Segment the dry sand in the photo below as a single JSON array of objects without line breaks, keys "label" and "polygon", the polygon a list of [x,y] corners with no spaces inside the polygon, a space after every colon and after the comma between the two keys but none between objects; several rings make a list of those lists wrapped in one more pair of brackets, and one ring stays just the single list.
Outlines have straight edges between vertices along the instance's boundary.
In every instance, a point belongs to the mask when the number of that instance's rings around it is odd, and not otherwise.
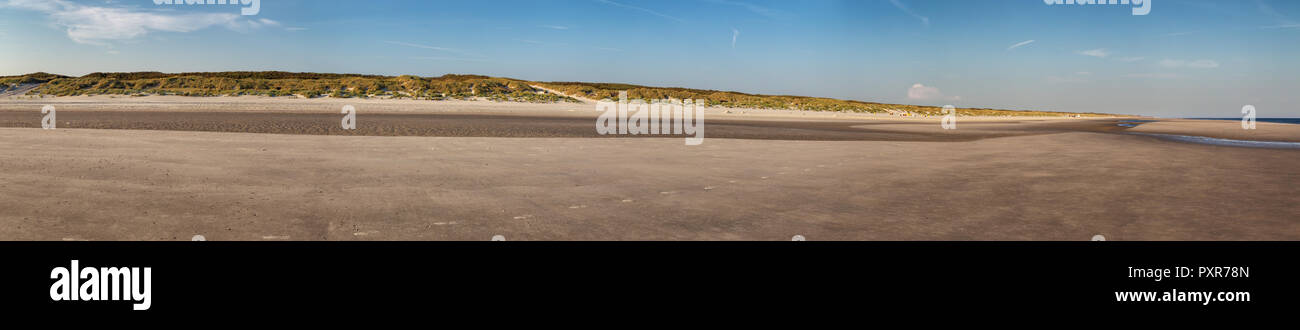
[{"label": "dry sand", "polygon": [[[941,131],[936,121],[890,121],[837,118],[833,121],[709,120],[704,146],[685,146],[680,138],[589,138],[574,127],[593,124],[582,113],[567,119],[568,106],[476,102],[492,119],[464,115],[465,108],[448,102],[435,113],[393,113],[381,118],[362,116],[358,119],[427,128],[424,133],[321,136],[288,122],[313,127],[326,113],[219,115],[212,109],[150,122],[157,110],[109,111],[99,119],[67,102],[60,106],[60,122],[174,124],[179,130],[239,123],[299,134],[269,134],[161,130],[0,128],[0,240],[187,240],[194,234],[212,240],[486,240],[497,234],[512,240],[782,240],[801,234],[811,240],[1086,240],[1099,233],[1111,240],[1300,240],[1300,151],[1197,145],[1129,134],[1109,121],[1052,120],[960,122],[958,131]],[[484,131],[517,132],[519,137],[487,137],[415,122],[442,122],[480,127]],[[543,116],[558,123],[543,130],[510,122],[532,122]],[[1166,129],[1200,130],[1196,125],[1161,125]],[[29,105],[7,102],[0,109],[21,108]]]}]

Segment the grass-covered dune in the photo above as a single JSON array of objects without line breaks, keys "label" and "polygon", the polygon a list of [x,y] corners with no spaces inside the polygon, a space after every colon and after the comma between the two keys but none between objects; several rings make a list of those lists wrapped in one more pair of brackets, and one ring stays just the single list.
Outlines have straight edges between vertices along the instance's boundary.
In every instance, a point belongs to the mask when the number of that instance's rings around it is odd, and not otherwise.
[{"label": "grass-covered dune", "polygon": [[[567,95],[596,100],[605,99],[616,99],[620,91],[627,91],[630,98],[653,99],[704,99],[712,106],[739,108],[802,110],[810,111],[829,111],[908,114],[933,116],[942,114],[942,108],[938,107],[879,103],[816,97],[777,95],[759,95],[736,92],[679,88],[650,87],[625,84],[570,82],[533,83],[538,86],[558,91]],[[1075,113],[1023,110],[1007,110],[976,108],[958,108],[958,114],[964,116],[1010,116],[1059,117],[1063,116],[1098,117],[1116,115],[1097,113]]]},{"label": "grass-covered dune", "polygon": [[529,85],[526,81],[470,75],[447,75],[440,77],[428,78],[404,75],[396,77],[368,75],[274,72],[207,72],[185,73],[133,72],[129,73],[94,73],[79,77],[47,76],[36,78],[32,76],[0,77],[0,83],[40,80],[45,80],[44,85],[28,93],[61,96],[88,95],[139,95],[222,96],[257,95],[270,96],[294,96],[312,98],[326,96],[342,98],[363,97],[413,98],[432,100],[482,98],[501,101],[544,102],[577,101],[571,98],[546,93]]},{"label": "grass-covered dune", "polygon": [[[94,73],[79,77],[73,77],[44,73],[0,77],[0,90],[24,84],[44,84],[27,94],[63,96],[88,95],[127,95],[234,96],[245,95],[348,98],[353,97],[407,98],[429,100],[464,99],[483,98],[498,101],[537,102],[577,102],[576,97],[596,100],[617,98],[618,92],[625,91],[634,99],[704,99],[713,107],[906,114],[913,115],[943,115],[938,107],[878,103],[826,98],[782,95],[762,95],[725,91],[640,86],[624,84],[572,82],[539,82],[474,75],[446,75],[438,77],[396,76],[266,71],[262,72],[203,72],[181,73],[141,72],[117,73]],[[962,116],[1079,116],[1084,117],[1113,116],[1108,114],[962,108],[957,111]],[[548,93],[547,89],[564,94]]]},{"label": "grass-covered dune", "polygon": [[10,86],[19,84],[40,83],[47,82],[51,80],[71,77],[66,76],[51,74],[43,72],[38,72],[20,76],[0,76],[0,85]]}]

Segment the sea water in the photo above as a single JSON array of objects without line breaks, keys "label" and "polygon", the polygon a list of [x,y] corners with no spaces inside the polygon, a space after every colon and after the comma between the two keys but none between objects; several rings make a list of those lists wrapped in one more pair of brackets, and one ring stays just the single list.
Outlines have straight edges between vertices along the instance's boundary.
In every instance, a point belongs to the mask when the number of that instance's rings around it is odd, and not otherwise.
[{"label": "sea water", "polygon": [[[1225,146],[1260,148],[1293,149],[1300,149],[1300,142],[1262,141],[1228,139],[1197,136],[1166,134],[1147,133],[1129,132],[1128,134],[1142,135],[1183,142]],[[1266,122],[1292,124],[1300,124],[1300,118],[1257,118],[1257,122]],[[1155,120],[1121,120],[1117,125],[1123,127],[1136,127],[1144,123],[1153,122]],[[1241,120],[1233,118],[1188,118],[1190,119],[1213,120]]]},{"label": "sea water", "polygon": [[1195,136],[1164,134],[1131,132],[1128,134],[1145,135],[1175,141],[1214,145],[1240,147],[1263,148],[1296,149],[1300,149],[1300,142],[1261,141],[1227,139]]}]

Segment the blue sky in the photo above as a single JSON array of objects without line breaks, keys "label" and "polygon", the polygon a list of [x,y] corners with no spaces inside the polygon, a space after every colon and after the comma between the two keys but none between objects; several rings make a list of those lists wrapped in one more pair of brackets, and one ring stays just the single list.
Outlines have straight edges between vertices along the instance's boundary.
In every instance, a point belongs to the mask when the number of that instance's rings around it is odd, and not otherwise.
[{"label": "blue sky", "polygon": [[261,0],[258,15],[240,16],[240,5],[156,5],[153,0],[0,0],[0,76],[40,71],[76,75],[99,71],[191,71],[270,70],[436,76],[448,73],[480,74],[546,81],[599,81],[828,97],[892,103],[1070,111],[1114,112],[1187,117],[1237,117],[1243,104],[1255,105],[1261,117],[1300,117],[1300,0],[1151,0],[1150,15],[1132,15],[1130,5],[1048,5],[1042,0],[968,1],[938,0],[779,1],[748,0],[390,1]]}]

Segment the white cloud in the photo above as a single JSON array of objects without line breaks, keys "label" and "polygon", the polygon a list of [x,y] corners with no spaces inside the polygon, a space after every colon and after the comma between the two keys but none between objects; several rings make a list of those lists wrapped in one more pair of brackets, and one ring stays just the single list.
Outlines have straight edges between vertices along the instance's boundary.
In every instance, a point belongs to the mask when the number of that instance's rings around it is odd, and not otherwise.
[{"label": "white cloud", "polygon": [[608,0],[596,0],[598,1],[607,4],[624,8],[629,9],[640,11],[653,15],[672,20],[679,22],[684,22],[682,19],[664,14],[650,9],[639,7],[629,5]]},{"label": "white cloud", "polygon": [[909,15],[921,21],[923,25],[927,27],[930,25],[930,21],[928,17],[922,16],[914,12],[910,8],[903,4],[898,0],[889,0],[891,4],[900,10]]},{"label": "white cloud", "polygon": [[170,32],[190,32],[216,26],[224,27],[237,31],[247,31],[269,26],[279,26],[279,23],[268,19],[243,19],[240,15],[233,13],[174,13],[144,12],[136,9],[90,6],[63,0],[8,0],[0,4],[3,7],[31,10],[47,14],[54,24],[65,29],[69,38],[78,43],[98,45],[107,45],[112,41],[133,39],[155,31]]},{"label": "white cloud", "polygon": [[1011,50],[1034,43],[1037,40],[1025,40],[1027,41],[1020,42],[1013,45],[1007,48],[1007,50]]},{"label": "white cloud", "polygon": [[1158,63],[1160,66],[1168,68],[1186,68],[1209,69],[1217,68],[1220,66],[1218,62],[1211,60],[1179,60],[1165,59]]},{"label": "white cloud", "polygon": [[410,57],[410,59],[420,60],[443,61],[450,61],[473,62],[486,62],[486,59],[474,58],[443,57],[433,56],[418,56],[414,57]]},{"label": "white cloud", "polygon": [[460,51],[456,49],[440,47],[411,43],[395,41],[382,41],[390,44],[400,45],[410,47],[428,49],[440,51],[452,52],[455,53]]},{"label": "white cloud", "polygon": [[1260,28],[1267,29],[1285,29],[1300,28],[1300,24],[1296,23],[1288,23],[1286,24],[1281,24],[1269,26],[1264,26]]},{"label": "white cloud", "polygon": [[919,83],[913,85],[907,91],[908,99],[915,100],[938,100],[942,99],[955,100],[961,100],[960,96],[946,97],[938,88],[924,85]]},{"label": "white cloud", "polygon": [[471,52],[453,48],[442,47],[398,41],[391,41],[385,40],[384,43],[416,48],[432,50],[448,54],[455,55],[454,57],[450,56],[422,56],[412,57],[412,59],[429,60],[460,61],[486,61],[484,57]]},{"label": "white cloud", "polygon": [[738,29],[732,28],[733,36],[732,34],[731,44],[731,48],[734,49],[736,45],[736,43],[740,34],[740,32]]},{"label": "white cloud", "polygon": [[1179,77],[1178,75],[1170,73],[1137,73],[1135,74],[1127,74],[1124,76],[1130,78],[1147,79],[1174,79]]},{"label": "white cloud", "polygon": [[1104,58],[1110,56],[1110,52],[1105,49],[1094,49],[1090,50],[1086,50],[1077,52],[1082,55],[1100,58]]},{"label": "white cloud", "polygon": [[739,6],[744,8],[756,14],[772,19],[779,19],[783,14],[783,12],[766,7],[744,2],[724,0],[709,0],[709,2],[726,5]]}]

